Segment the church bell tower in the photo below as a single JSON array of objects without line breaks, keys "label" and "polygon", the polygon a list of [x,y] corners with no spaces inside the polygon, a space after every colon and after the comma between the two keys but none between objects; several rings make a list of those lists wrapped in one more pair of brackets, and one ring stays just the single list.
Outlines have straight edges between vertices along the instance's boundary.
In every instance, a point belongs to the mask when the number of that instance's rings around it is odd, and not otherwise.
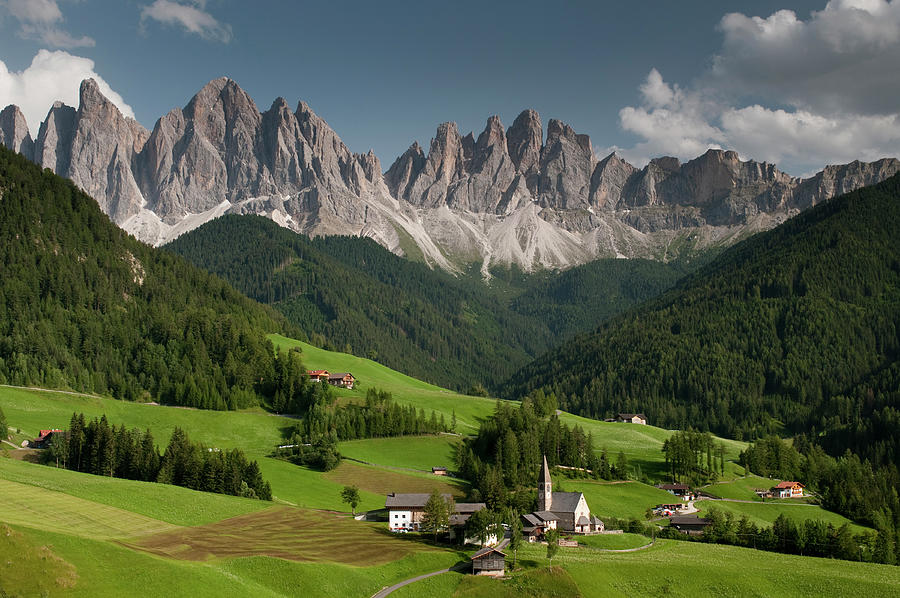
[{"label": "church bell tower", "polygon": [[543,456],[543,465],[539,476],[538,485],[538,511],[552,511],[552,484],[546,456]]}]

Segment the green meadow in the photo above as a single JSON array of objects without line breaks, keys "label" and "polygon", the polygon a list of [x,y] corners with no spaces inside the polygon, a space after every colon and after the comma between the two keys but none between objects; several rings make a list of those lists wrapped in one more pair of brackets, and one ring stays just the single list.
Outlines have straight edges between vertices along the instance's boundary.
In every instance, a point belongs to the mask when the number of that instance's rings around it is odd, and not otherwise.
[{"label": "green meadow", "polygon": [[771,488],[781,481],[773,478],[766,478],[754,475],[748,475],[728,482],[711,484],[703,488],[704,491],[716,497],[740,500],[752,500],[762,502],[762,500],[754,491],[758,489],[767,490]]},{"label": "green meadow", "polygon": [[622,482],[601,482],[590,480],[573,479],[569,480],[556,477],[562,484],[562,488],[568,491],[582,491],[593,514],[601,518],[612,517],[626,519],[634,518],[643,520],[647,509],[655,507],[656,505],[677,502],[677,498],[665,491],[646,484],[634,481]]},{"label": "green meadow", "polygon": [[368,463],[391,467],[408,468],[430,472],[432,467],[439,466],[446,467],[452,471],[454,467],[453,447],[459,442],[459,438],[454,436],[441,435],[439,436],[427,436],[382,438],[348,441],[339,444],[339,450],[344,457],[348,457]]},{"label": "green meadow", "polygon": [[833,524],[836,528],[849,523],[854,532],[868,531],[868,528],[863,527],[836,513],[824,509],[817,505],[802,503],[790,503],[783,501],[749,502],[716,501],[712,500],[701,500],[694,503],[701,515],[714,508],[726,513],[732,513],[737,518],[746,515],[751,522],[759,526],[770,526],[782,514],[794,522],[801,522],[808,519],[817,520]]},{"label": "green meadow", "polygon": [[[789,587],[791,596],[817,598],[822,597],[893,596],[900,585],[900,569],[891,566],[776,554],[735,547],[666,540],[659,540],[649,549],[626,553],[602,552],[588,548],[561,548],[553,560],[554,570],[548,569],[545,545],[527,545],[519,550],[520,570],[504,580],[471,577],[456,573],[449,573],[407,586],[393,595],[403,598],[442,596],[473,598],[495,598],[503,596],[609,596],[614,597],[655,596],[736,598],[776,596]],[[562,588],[566,593],[556,594]]]}]

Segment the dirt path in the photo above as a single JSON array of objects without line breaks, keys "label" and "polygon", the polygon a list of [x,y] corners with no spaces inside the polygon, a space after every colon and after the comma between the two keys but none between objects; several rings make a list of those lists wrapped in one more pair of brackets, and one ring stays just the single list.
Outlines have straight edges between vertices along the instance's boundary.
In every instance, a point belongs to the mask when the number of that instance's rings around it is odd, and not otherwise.
[{"label": "dirt path", "polygon": [[[424,579],[452,571],[462,571],[470,566],[468,562],[464,562],[445,569],[424,574],[399,582],[391,586],[384,588],[372,596],[372,598],[384,598],[398,589]],[[497,548],[502,550],[510,541],[505,539],[497,545]]]},{"label": "dirt path", "polygon": [[103,398],[98,395],[94,395],[90,394],[71,391],[33,387],[19,386],[2,384],[0,387],[7,388],[26,390],[44,392],[49,392],[94,398]]}]

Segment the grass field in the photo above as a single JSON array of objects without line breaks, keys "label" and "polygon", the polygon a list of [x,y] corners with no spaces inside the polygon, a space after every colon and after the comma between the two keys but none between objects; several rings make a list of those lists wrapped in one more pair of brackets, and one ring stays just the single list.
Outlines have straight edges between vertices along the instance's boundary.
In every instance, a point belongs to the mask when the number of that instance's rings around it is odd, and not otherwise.
[{"label": "grass field", "polygon": [[621,550],[637,548],[647,545],[651,540],[643,535],[627,533],[620,534],[607,534],[584,536],[580,536],[573,539],[578,539],[579,545],[594,549],[609,550]]},{"label": "grass field", "polygon": [[77,581],[77,575],[74,567],[59,557],[47,546],[38,546],[22,533],[5,524],[0,524],[0,554],[3,558],[0,562],[0,587],[8,596],[45,595],[54,595],[74,586]]},{"label": "grass field", "polygon": [[421,381],[367,359],[343,353],[329,351],[279,335],[268,335],[274,345],[284,350],[296,347],[301,348],[304,365],[310,369],[326,369],[330,371],[345,371],[353,373],[358,382],[354,390],[337,389],[337,395],[363,397],[367,389],[374,388],[390,392],[398,403],[424,409],[427,415],[431,410],[444,415],[448,425],[455,411],[460,433],[472,433],[478,430],[480,419],[487,417],[493,412],[496,403],[494,399],[466,396]]},{"label": "grass field", "polygon": [[715,508],[723,512],[731,512],[739,519],[742,515],[747,515],[750,521],[759,526],[770,526],[782,514],[795,522],[800,522],[808,519],[819,520],[839,527],[847,522],[856,533],[869,529],[858,525],[838,514],[824,509],[817,505],[798,503],[793,504],[781,501],[775,502],[741,502],[701,500],[694,503],[701,512],[701,516],[711,508]]},{"label": "grass field", "polygon": [[703,488],[703,490],[717,497],[741,500],[753,500],[761,502],[763,501],[755,492],[756,489],[769,489],[776,485],[780,480],[753,475],[749,475],[731,481],[726,483],[721,483],[711,484]]},{"label": "grass field", "polygon": [[96,476],[8,459],[0,459],[0,480],[17,483],[27,487],[21,492],[28,493],[44,490],[65,494],[94,503],[99,508],[104,506],[121,509],[156,520],[175,525],[198,525],[266,508],[271,505],[262,501],[209,493],[202,493],[175,486]]},{"label": "grass field", "polygon": [[439,436],[429,436],[384,438],[350,441],[340,443],[338,448],[342,455],[377,465],[411,468],[430,472],[432,467],[439,466],[454,469],[453,446],[459,442],[459,437],[441,435]]},{"label": "grass field", "polygon": [[334,470],[323,475],[326,479],[342,486],[347,485],[357,485],[360,489],[379,495],[381,503],[378,508],[384,507],[384,496],[390,492],[411,493],[429,493],[436,489],[440,492],[453,494],[458,498],[465,494],[468,484],[458,480],[448,479],[430,474],[402,473],[395,471],[344,461]]},{"label": "grass field", "polygon": [[407,540],[402,536],[388,532],[384,525],[356,521],[349,517],[320,511],[303,510],[291,507],[274,507],[261,511],[201,526],[173,529],[127,542],[126,545],[158,555],[181,560],[201,561],[256,556],[267,556],[302,562],[333,562],[359,566],[381,565],[398,560],[414,552],[434,550],[421,543]]},{"label": "grass field", "polygon": [[174,525],[122,509],[79,498],[63,493],[0,479],[0,496],[4,497],[0,504],[0,520],[14,524],[79,535],[90,535],[96,538],[117,538],[173,530]]},{"label": "grass field", "polygon": [[677,498],[667,492],[651,486],[637,482],[608,483],[577,479],[565,480],[558,476],[554,479],[562,482],[562,487],[568,491],[579,491],[583,492],[593,514],[601,518],[612,517],[627,519],[634,518],[643,520],[647,509],[657,505],[675,502]]}]

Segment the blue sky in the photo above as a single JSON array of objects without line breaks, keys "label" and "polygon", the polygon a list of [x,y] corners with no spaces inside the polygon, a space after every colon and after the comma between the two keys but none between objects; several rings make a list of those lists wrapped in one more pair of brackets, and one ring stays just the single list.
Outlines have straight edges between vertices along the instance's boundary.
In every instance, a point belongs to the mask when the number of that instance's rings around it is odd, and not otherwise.
[{"label": "blue sky", "polygon": [[637,165],[663,153],[689,160],[709,147],[736,149],[743,157],[775,162],[793,174],[807,174],[828,163],[900,155],[900,0],[765,1],[675,2],[435,2],[429,1],[297,2],[218,0],[0,0],[0,106],[15,102],[23,107],[34,132],[53,99],[74,103],[80,78],[93,75],[107,94],[148,129],[172,107],[181,107],[209,80],[224,75],[236,80],[264,111],[278,95],[294,106],[301,98],[326,119],[353,151],[375,150],[385,168],[416,139],[426,147],[439,122],[456,120],[462,132],[482,130],[488,116],[498,114],[507,126],[525,108],[537,108],[545,122],[555,117],[590,135],[599,157],[614,149]]}]

